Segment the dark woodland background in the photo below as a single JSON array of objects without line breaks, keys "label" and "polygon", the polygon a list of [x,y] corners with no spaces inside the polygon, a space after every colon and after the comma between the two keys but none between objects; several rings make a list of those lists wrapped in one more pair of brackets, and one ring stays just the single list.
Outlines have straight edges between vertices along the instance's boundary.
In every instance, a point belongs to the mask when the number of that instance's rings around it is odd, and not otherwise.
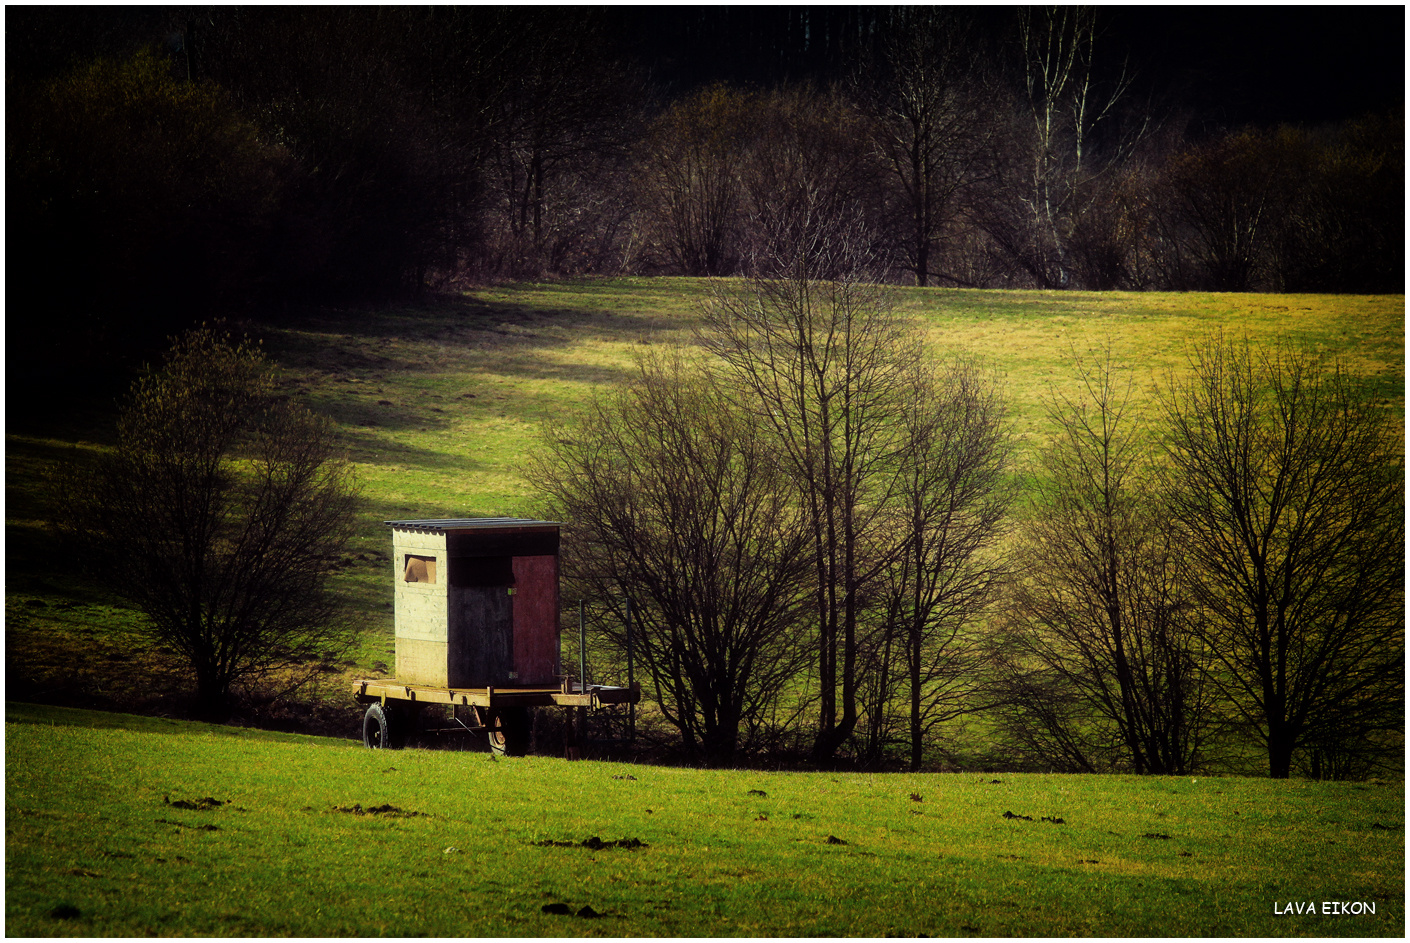
[{"label": "dark woodland background", "polygon": [[487,280],[633,273],[727,275],[749,270],[758,218],[802,191],[864,221],[880,271],[899,283],[976,287],[1353,292],[1403,291],[1403,8],[1021,10],[878,7],[475,7],[465,8],[19,7],[6,10],[8,262],[12,342],[43,360],[157,336],[208,315],[250,309],[270,318],[289,305],[375,303]]}]

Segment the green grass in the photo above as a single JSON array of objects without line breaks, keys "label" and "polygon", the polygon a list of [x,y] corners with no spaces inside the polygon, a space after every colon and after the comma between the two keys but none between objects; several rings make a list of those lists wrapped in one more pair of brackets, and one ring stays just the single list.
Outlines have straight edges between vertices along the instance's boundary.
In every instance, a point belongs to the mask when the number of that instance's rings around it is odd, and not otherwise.
[{"label": "green grass", "polygon": [[[889,775],[704,771],[426,750],[368,751],[350,742],[10,703],[6,715],[6,934],[13,936],[207,935],[212,936],[870,936],[899,935],[1070,936],[1403,936],[1404,926],[1404,784],[1349,784],[1249,779],[947,774]],[[1375,916],[1275,916],[1274,905],[1323,900],[1374,902]],[[587,849],[579,844],[590,837],[640,840],[646,847]],[[543,906],[560,903],[599,912],[599,918],[543,914]],[[414,815],[354,814],[386,805]],[[222,803],[207,810],[178,808],[208,797]]]}]

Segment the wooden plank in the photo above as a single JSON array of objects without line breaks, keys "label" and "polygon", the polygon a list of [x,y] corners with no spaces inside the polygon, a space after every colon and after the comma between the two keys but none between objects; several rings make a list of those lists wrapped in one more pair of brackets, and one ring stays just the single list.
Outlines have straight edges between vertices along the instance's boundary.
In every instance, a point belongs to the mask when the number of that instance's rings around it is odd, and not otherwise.
[{"label": "wooden plank", "polygon": [[589,708],[609,704],[637,703],[640,699],[639,683],[631,688],[590,686],[587,692],[566,692],[559,688],[540,687],[508,688],[486,687],[452,688],[402,684],[394,680],[369,680],[354,681],[353,694],[361,701],[387,699],[427,704],[447,704],[484,707],[497,706],[553,706]]},{"label": "wooden plank", "polygon": [[396,675],[416,685],[433,686],[447,686],[450,680],[447,671],[447,652],[449,647],[447,642],[404,637],[397,637],[396,642]]},{"label": "wooden plank", "polygon": [[486,707],[494,705],[552,706],[558,689],[545,687],[511,688],[507,689],[488,687],[460,687],[454,688],[403,684],[393,679],[368,679],[353,682],[353,693],[360,701],[377,700],[382,698],[428,704],[454,704]]},{"label": "wooden plank", "polygon": [[509,587],[452,587],[449,600],[450,607],[448,685],[452,687],[472,687],[509,681],[514,662],[513,596],[509,594]]}]

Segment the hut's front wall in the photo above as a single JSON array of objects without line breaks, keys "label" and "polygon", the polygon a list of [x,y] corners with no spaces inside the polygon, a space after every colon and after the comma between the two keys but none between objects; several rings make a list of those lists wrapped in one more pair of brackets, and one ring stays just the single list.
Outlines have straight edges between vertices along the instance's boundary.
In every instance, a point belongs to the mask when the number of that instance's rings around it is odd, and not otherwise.
[{"label": "hut's front wall", "polygon": [[[448,560],[445,535],[410,531],[394,531],[394,582],[396,677],[405,683],[448,687],[448,579]],[[434,582],[407,582],[408,557],[434,559],[434,567],[413,567],[417,575],[433,576]]]},{"label": "hut's front wall", "polygon": [[477,533],[472,535],[396,528],[393,532],[396,677],[404,683],[443,687],[475,687],[487,685],[556,685],[559,666],[557,531],[520,534]]}]

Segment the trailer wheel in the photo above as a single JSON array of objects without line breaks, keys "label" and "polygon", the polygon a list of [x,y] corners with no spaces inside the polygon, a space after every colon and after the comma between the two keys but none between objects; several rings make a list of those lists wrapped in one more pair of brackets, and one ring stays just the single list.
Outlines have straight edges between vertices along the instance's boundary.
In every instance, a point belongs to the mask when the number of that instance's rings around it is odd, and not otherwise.
[{"label": "trailer wheel", "polygon": [[524,756],[528,751],[531,727],[527,707],[505,707],[486,711],[483,720],[487,738],[492,754],[504,756]]},{"label": "trailer wheel", "polygon": [[379,703],[373,703],[368,708],[363,719],[363,740],[366,747],[373,749],[395,749],[401,747],[405,736],[403,717],[389,706],[385,708]]}]

